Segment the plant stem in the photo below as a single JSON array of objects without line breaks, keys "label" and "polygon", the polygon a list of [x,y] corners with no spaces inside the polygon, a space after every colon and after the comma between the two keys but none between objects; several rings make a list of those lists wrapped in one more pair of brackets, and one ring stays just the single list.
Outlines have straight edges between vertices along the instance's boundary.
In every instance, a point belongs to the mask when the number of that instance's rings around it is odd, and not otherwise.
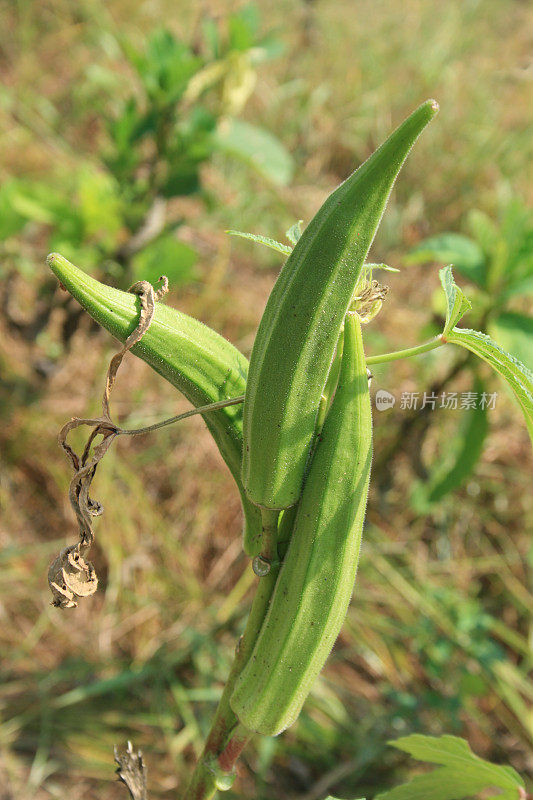
[{"label": "plant stem", "polygon": [[[192,416],[242,403],[245,395],[235,397],[209,404],[183,413],[146,427],[132,430],[117,428],[117,432],[121,435],[139,435],[152,432]],[[398,351],[367,357],[367,364],[374,364],[403,359],[429,351],[446,343],[440,335],[434,339],[424,344]],[[329,378],[322,396],[318,415],[317,430],[320,430],[325,418],[331,395],[336,386],[342,353],[342,332],[332,365]],[[278,513],[265,510],[263,514],[266,550],[273,550],[269,543],[269,539],[275,539]]]},{"label": "plant stem", "polygon": [[262,530],[262,547],[260,557],[270,564],[277,559],[276,542],[277,544],[278,525],[279,511],[261,508]]},{"label": "plant stem", "polygon": [[370,356],[365,359],[368,365],[383,363],[407,358],[427,352],[445,344],[446,343],[443,339],[441,335],[440,335],[424,344],[410,348],[374,356]]},{"label": "plant stem", "polygon": [[243,403],[245,395],[241,395],[236,397],[211,403],[207,405],[198,407],[194,409],[166,419],[155,424],[138,429],[128,429],[116,428],[118,435],[140,435],[152,432],[192,416],[208,412]]},{"label": "plant stem", "polygon": [[212,724],[203,752],[197,764],[186,792],[183,796],[183,800],[209,800],[216,794],[221,775],[231,773],[235,762],[252,734],[240,725],[230,705],[230,700],[237,678],[250,657],[266,613],[281,564],[274,562],[268,574],[260,579],[245,630],[237,647],[235,658]]}]

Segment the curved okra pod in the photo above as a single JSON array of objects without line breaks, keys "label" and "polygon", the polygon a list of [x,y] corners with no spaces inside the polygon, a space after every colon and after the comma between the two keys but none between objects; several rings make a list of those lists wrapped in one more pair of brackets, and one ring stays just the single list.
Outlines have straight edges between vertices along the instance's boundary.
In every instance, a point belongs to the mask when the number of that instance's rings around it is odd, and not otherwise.
[{"label": "curved okra pod", "polygon": [[244,410],[243,482],[248,498],[265,509],[284,509],[296,503],[300,495],[322,393],[343,322],[368,251],[373,239],[395,179],[414,142],[439,108],[431,99],[419,107],[399,126],[379,149],[331,194],[299,239],[280,274],[269,299],[258,330],[251,357]]},{"label": "curved okra pod", "polygon": [[[141,340],[131,350],[171,383],[196,407],[244,394],[248,368],[248,361],[231,343],[202,323],[162,303],[156,303],[153,321]],[[48,264],[61,283],[94,319],[123,343],[138,323],[138,301],[133,294],[112,288],[92,278],[58,254],[48,256]],[[244,548],[248,555],[254,556],[260,551],[261,533],[261,522],[259,510],[247,499],[243,489],[241,477],[242,445],[242,404],[204,413],[204,419],[217,445],[237,484],[242,500],[245,521],[244,532]]]},{"label": "curved okra pod", "polygon": [[355,579],[368,491],[372,451],[372,422],[367,373],[359,317],[348,313],[345,324],[343,356],[338,388],[313,454],[299,505],[288,549],[278,577],[269,608],[250,658],[240,675],[230,702],[241,723],[251,730],[266,735],[276,735],[294,722],[340,631],[350,600]]}]

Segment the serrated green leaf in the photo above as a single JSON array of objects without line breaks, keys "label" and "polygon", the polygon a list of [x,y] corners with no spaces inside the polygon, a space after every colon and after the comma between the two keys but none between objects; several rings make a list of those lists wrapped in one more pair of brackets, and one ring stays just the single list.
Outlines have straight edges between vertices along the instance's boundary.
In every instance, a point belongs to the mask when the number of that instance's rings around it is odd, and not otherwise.
[{"label": "serrated green leaf", "polygon": [[431,737],[419,734],[415,734],[388,743],[421,761],[442,766],[428,773],[415,776],[411,781],[377,796],[375,800],[459,800],[470,797],[487,788],[497,788],[502,790],[498,796],[499,800],[519,800],[519,789],[524,787],[523,779],[512,768],[491,763],[480,758],[473,753],[465,740],[452,736]]},{"label": "serrated green leaf", "polygon": [[289,256],[292,251],[292,247],[284,244],[265,236],[233,230],[227,230],[226,233],[231,235],[250,240],[263,245]]},{"label": "serrated green leaf", "polygon": [[486,273],[485,256],[478,244],[469,238],[460,234],[452,233],[444,233],[425,240],[418,244],[409,254],[405,260],[409,264],[415,264],[434,261],[452,264],[463,276],[482,287],[486,286]]},{"label": "serrated green leaf", "polygon": [[471,309],[471,304],[462,291],[454,282],[451,266],[447,266],[439,271],[440,280],[446,296],[447,309],[446,314],[446,319],[443,334],[446,334],[457,324],[467,311]]},{"label": "serrated green leaf", "polygon": [[303,220],[299,220],[299,221],[292,225],[286,232],[286,238],[294,245],[296,245],[302,234],[302,228]]},{"label": "serrated green leaf", "polygon": [[533,317],[517,312],[508,311],[502,313],[490,323],[490,333],[507,351],[520,360],[530,369],[533,370]]},{"label": "serrated green leaf", "polygon": [[264,177],[275,185],[284,186],[288,184],[292,178],[293,172],[293,161],[292,157],[277,138],[267,131],[242,120],[232,119],[225,119],[214,135],[214,141],[217,147],[222,151],[240,159],[251,166]]},{"label": "serrated green leaf", "polygon": [[485,361],[504,378],[513,392],[523,412],[530,436],[533,443],[533,374],[522,362],[505,351],[487,335],[474,330],[454,328],[442,337],[446,342],[462,346],[474,353]]}]

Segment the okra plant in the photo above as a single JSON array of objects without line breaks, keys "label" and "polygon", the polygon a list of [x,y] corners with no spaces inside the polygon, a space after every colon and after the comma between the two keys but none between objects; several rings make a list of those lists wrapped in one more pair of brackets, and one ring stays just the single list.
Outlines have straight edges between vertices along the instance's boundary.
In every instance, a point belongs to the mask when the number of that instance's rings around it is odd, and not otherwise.
[{"label": "okra plant", "polygon": [[[64,550],[51,567],[50,580],[56,606],[75,606],[78,598],[95,591],[97,579],[85,558],[93,538],[90,518],[102,510],[87,494],[98,463],[115,436],[147,433],[179,419],[173,418],[137,431],[122,430],[111,420],[109,397],[120,361],[129,348],[190,399],[203,417],[234,477],[244,505],[243,545],[257,576],[257,588],[245,630],[201,756],[189,784],[179,795],[186,800],[206,800],[232,784],[236,759],[254,734],[276,736],[295,722],[340,630],[353,592],[365,514],[372,459],[372,421],[369,388],[371,365],[414,356],[449,344],[465,348],[491,365],[504,379],[514,393],[533,438],[533,374],[484,333],[456,326],[470,306],[447,265],[439,273],[447,302],[444,329],[427,343],[366,358],[362,330],[381,308],[385,294],[366,258],[394,182],[414,142],[436,114],[439,106],[430,99],[413,112],[369,159],[335,190],[302,233],[296,225],[288,233],[289,246],[252,236],[288,255],[263,314],[249,361],[213,330],[157,301],[163,296],[144,281],[126,292],[101,284],[55,253],[47,262],[59,280],[97,322],[126,344],[109,365],[101,418],[73,420],[62,430],[61,442],[74,466],[70,497],[80,525],[80,542]],[[144,782],[143,759],[129,747],[126,755],[117,755],[120,773],[133,795]],[[69,431],[81,423],[94,428],[80,457],[65,443]],[[102,443],[93,448],[95,436],[102,435]]]}]

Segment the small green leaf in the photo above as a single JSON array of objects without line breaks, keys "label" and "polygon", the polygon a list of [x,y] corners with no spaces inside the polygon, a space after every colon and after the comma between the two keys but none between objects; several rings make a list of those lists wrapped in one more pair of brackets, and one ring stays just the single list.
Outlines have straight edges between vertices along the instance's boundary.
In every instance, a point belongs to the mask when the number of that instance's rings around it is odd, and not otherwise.
[{"label": "small green leaf", "polygon": [[490,323],[490,332],[507,351],[520,360],[530,369],[533,370],[533,317],[517,312],[508,311],[502,313]]},{"label": "small green leaf", "polygon": [[291,247],[265,236],[233,230],[226,230],[227,234],[250,240],[264,245],[270,248],[289,256],[292,251]]},{"label": "small green leaf", "polygon": [[512,768],[491,763],[480,758],[473,753],[465,740],[452,736],[431,737],[419,734],[415,734],[388,743],[393,746],[408,753],[420,761],[442,765],[431,772],[416,776],[409,782],[378,795],[375,800],[458,800],[472,796],[485,789],[492,788],[501,789],[497,800],[519,800],[520,789],[524,787],[524,783],[519,774]]},{"label": "small green leaf", "polygon": [[443,333],[446,334],[450,331],[471,307],[470,303],[460,288],[454,282],[451,266],[447,266],[439,271],[439,275],[446,297],[447,306],[445,326]]},{"label": "small green leaf", "polygon": [[416,264],[431,261],[442,262],[452,264],[462,275],[483,288],[486,284],[485,263],[485,256],[477,243],[465,236],[454,233],[444,233],[426,240],[418,244],[409,254],[406,259],[407,264]]},{"label": "small green leaf", "polygon": [[533,443],[533,374],[523,363],[505,351],[487,335],[474,330],[454,328],[443,336],[446,342],[462,346],[474,353],[485,361],[504,378],[514,393],[524,415],[531,438]]},{"label": "small green leaf", "polygon": [[285,235],[288,240],[294,245],[296,245],[302,234],[302,228],[303,220],[300,220],[294,224],[287,230]]},{"label": "small green leaf", "polygon": [[214,134],[216,146],[224,152],[238,158],[251,166],[274,185],[285,186],[291,181],[293,173],[293,161],[292,157],[277,138],[267,131],[242,120],[230,119],[225,119]]}]

